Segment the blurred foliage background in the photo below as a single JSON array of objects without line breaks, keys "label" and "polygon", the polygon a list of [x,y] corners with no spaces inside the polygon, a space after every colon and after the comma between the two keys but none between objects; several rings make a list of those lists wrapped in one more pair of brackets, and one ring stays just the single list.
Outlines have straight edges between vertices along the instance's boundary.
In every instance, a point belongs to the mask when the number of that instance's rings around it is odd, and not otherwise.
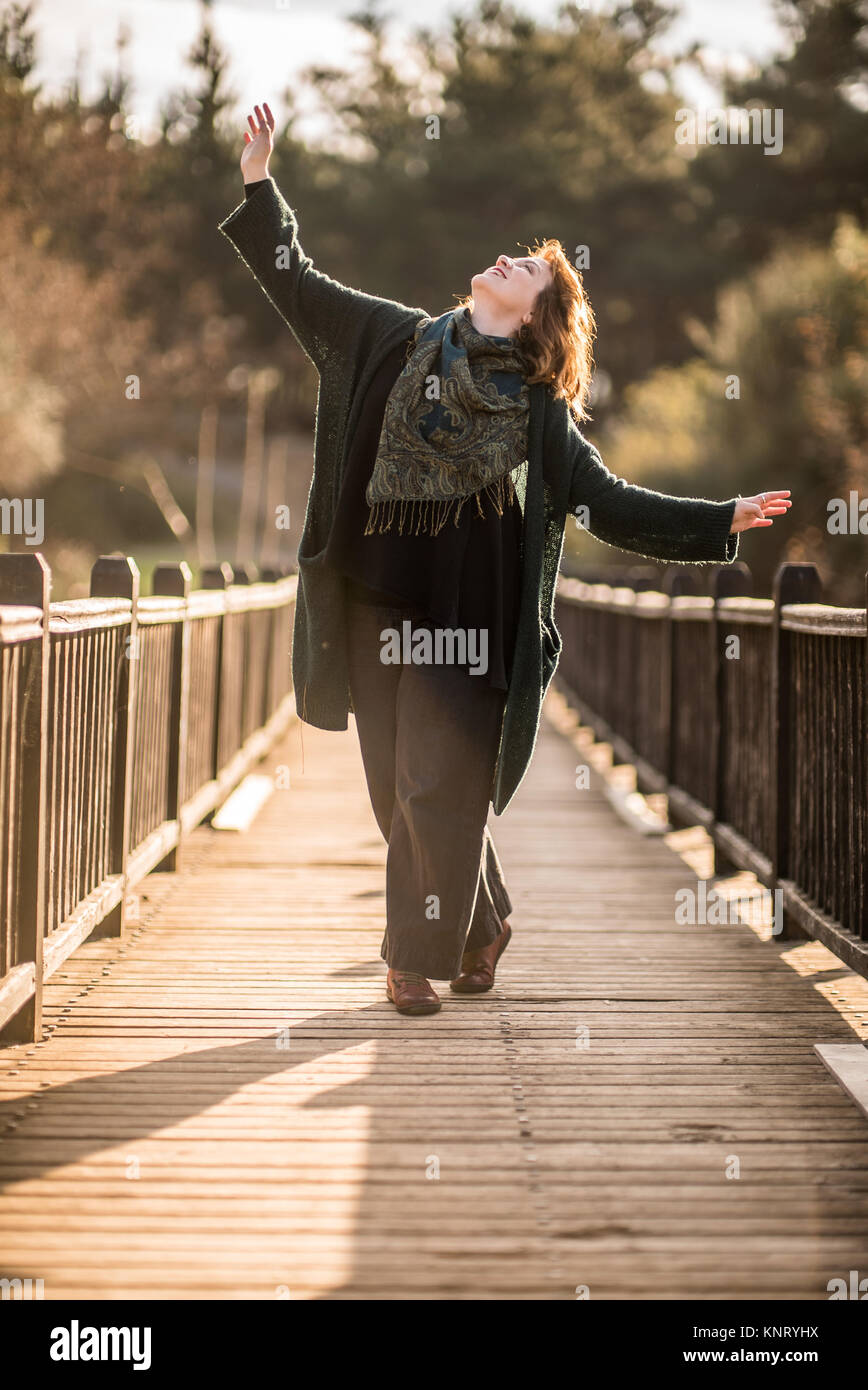
[{"label": "blurred foliage background", "polygon": [[[550,24],[535,23],[516,7],[487,2],[436,30],[419,29],[399,67],[389,56],[389,20],[371,7],[350,19],[365,39],[366,59],[353,72],[313,67],[286,93],[264,93],[281,121],[271,171],[299,218],[304,248],[327,273],[361,288],[439,313],[467,291],[475,270],[541,236],[559,236],[570,254],[587,247],[586,282],[598,320],[593,418],[584,428],[613,472],[649,486],[692,496],[724,497],[789,486],[794,509],[770,530],[742,537],[741,550],[765,594],[781,558],[818,562],[831,601],[863,605],[867,537],[829,535],[827,505],[834,497],[868,497],[868,169],[868,12],[860,0],[779,0],[787,42],[772,62],[724,85],[720,105],[782,110],[783,151],[770,157],[759,144],[682,146],[675,140],[679,65],[702,62],[697,52],[663,55],[658,45],[672,12],[651,0],[632,0],[597,14],[568,3]],[[246,126],[231,87],[231,56],[222,50],[203,0],[200,33],[188,56],[189,85],[165,101],[159,140],[138,140],[120,35],[117,70],[95,101],[85,103],[73,78],[62,99],[44,97],[32,77],[40,30],[35,4],[0,4],[0,114],[4,151],[0,181],[0,496],[45,498],[46,540],[58,597],[84,593],[94,556],[119,550],[143,559],[291,561],[300,536],[310,472],[316,376],[216,225],[244,198],[238,162]],[[590,572],[636,559],[592,541],[568,521],[564,570]],[[327,115],[329,134],[313,144],[297,135],[298,96],[304,86]],[[196,520],[203,448],[213,470],[215,541]],[[292,530],[276,545],[269,533],[270,503],[278,496],[291,506]]]}]

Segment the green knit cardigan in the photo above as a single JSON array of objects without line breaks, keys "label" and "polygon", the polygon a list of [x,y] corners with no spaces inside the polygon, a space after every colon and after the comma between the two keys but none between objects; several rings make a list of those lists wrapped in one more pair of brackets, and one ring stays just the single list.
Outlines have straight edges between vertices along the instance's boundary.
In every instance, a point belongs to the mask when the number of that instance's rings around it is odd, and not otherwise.
[{"label": "green knit cardigan", "polygon": [[[426,311],[351,289],[317,270],[300,245],[296,216],[270,177],[218,225],[291,330],[319,374],[312,478],[298,551],[298,592],[293,634],[292,669],[297,711],[304,721],[327,730],[346,730],[352,706],[347,669],[345,580],[323,562],[351,437],[367,387],[386,354],[408,336]],[[579,432],[566,404],[541,383],[530,387],[528,456],[516,486],[523,512],[521,584],[518,630],[491,794],[494,814],[502,814],[523,779],[535,748],[544,696],[559,661],[562,640],[554,618],[554,600],[568,513],[587,507],[586,529],[606,543],[651,558],[676,562],[728,563],[737,557],[738,534],[729,534],[737,499],[721,502],[671,496],[633,485],[609,472],[596,449]]]}]

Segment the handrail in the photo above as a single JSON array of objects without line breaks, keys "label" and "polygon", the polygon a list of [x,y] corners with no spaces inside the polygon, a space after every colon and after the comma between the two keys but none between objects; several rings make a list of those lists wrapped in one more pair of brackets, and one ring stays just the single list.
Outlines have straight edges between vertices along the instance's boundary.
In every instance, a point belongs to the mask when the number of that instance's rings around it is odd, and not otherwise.
[{"label": "handrail", "polygon": [[188,832],[217,808],[296,715],[290,674],[297,575],[235,584],[230,566],[209,567],[196,591],[187,564],[160,565],[154,573],[154,595],[140,598],[138,569],[129,557],[103,557],[93,566],[90,598],[50,603],[50,571],[41,554],[0,554],[0,1029],[9,1041],[40,1038],[43,982],[88,935],[121,935],[135,899],[130,891],[151,870],[176,868]]},{"label": "handrail", "polygon": [[813,565],[783,564],[776,577],[774,599],[752,598],[746,565],[717,566],[710,597],[682,592],[687,577],[675,569],[667,575],[668,592],[634,592],[562,577],[556,593],[556,614],[564,642],[556,681],[599,737],[611,743],[617,759],[635,764],[641,789],[667,793],[671,821],[703,824],[714,842],[717,870],[748,869],[782,897],[784,936],[800,931],[821,940],[858,972],[868,973],[868,610],[822,604],[819,574]]},{"label": "handrail", "polygon": [[783,606],[781,610],[781,624],[786,630],[819,635],[865,637],[868,632],[866,628],[866,609],[840,608],[817,603],[813,604],[793,604]]},{"label": "handrail", "polygon": [[25,641],[38,640],[42,632],[43,614],[41,609],[32,606],[18,605],[0,606],[0,642],[8,644]]}]

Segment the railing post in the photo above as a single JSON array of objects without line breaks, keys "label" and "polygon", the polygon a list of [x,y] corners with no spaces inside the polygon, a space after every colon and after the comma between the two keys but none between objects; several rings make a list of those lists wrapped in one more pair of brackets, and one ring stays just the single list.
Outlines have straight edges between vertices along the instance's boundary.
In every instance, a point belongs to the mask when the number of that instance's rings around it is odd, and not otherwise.
[{"label": "railing post", "polygon": [[[865,774],[865,783],[862,787],[868,801],[868,572],[865,578],[866,634],[863,659],[863,682],[862,727],[865,742],[863,746],[865,761],[863,765]],[[862,867],[861,935],[868,941],[868,858]],[[863,831],[862,846],[868,848],[868,807],[864,800],[860,811],[863,818]]]},{"label": "railing post", "polygon": [[225,589],[234,582],[234,574],[232,566],[226,561],[220,564],[202,567],[200,574],[201,588],[209,590]]},{"label": "railing post", "polygon": [[0,554],[0,603],[36,607],[42,610],[42,640],[32,650],[20,728],[21,778],[20,826],[27,828],[20,838],[18,920],[15,925],[17,963],[34,963],[34,994],[3,1027],[3,1041],[14,1042],[37,1041],[42,1037],[43,945],[46,917],[47,852],[47,766],[50,639],[49,623],[51,572],[40,552]]},{"label": "railing post", "polygon": [[[721,600],[730,597],[751,596],[752,578],[749,567],[741,560],[715,568],[712,580],[715,667],[714,712],[712,735],[713,781],[713,801],[711,809],[713,813],[712,839],[717,823],[722,819],[724,774],[728,753],[728,730],[724,716],[727,659],[724,652],[724,626],[719,606]],[[714,859],[714,875],[728,876],[738,871],[737,866],[726,858],[716,842],[713,849]]]},{"label": "railing post", "polygon": [[109,830],[109,872],[121,876],[123,888],[121,900],[91,933],[92,938],[121,936],[124,930],[126,906],[131,794],[133,774],[134,734],[138,679],[138,634],[137,611],[140,577],[139,571],[132,557],[104,556],[96,561],[91,572],[90,597],[111,597],[128,599],[131,603],[130,632],[118,653],[116,704],[112,774],[112,821]]},{"label": "railing post", "polygon": [[172,688],[170,696],[170,734],[166,816],[168,820],[176,820],[178,827],[178,843],[161,862],[155,866],[157,871],[176,871],[180,865],[181,849],[181,809],[185,800],[184,774],[187,747],[190,671],[190,624],[186,607],[192,585],[192,572],[185,561],[174,563],[163,563],[155,566],[152,582],[154,596],[182,598],[186,608],[182,619],[174,624],[172,650]]},{"label": "railing post", "polygon": [[658,572],[653,565],[635,565],[627,568],[623,581],[626,586],[631,588],[637,593],[659,590],[659,579]]},{"label": "railing post", "polygon": [[698,593],[698,580],[690,571],[670,567],[666,570],[663,581],[663,592],[669,597],[670,605],[665,619],[662,659],[665,667],[664,688],[666,692],[662,723],[665,745],[664,773],[668,784],[674,783],[676,738],[678,714],[677,707],[677,674],[675,658],[675,628],[671,604],[674,597]]},{"label": "railing post", "polygon": [[[255,621],[255,615],[248,609],[243,612],[239,626],[241,630],[240,644],[243,652],[238,693],[239,744],[243,744],[245,736],[246,716],[250,672],[249,665],[252,626]],[[259,571],[257,565],[252,560],[234,565],[234,584],[241,586],[249,586],[258,582]]]},{"label": "railing post", "polygon": [[[792,753],[790,742],[790,726],[792,703],[791,664],[791,644],[789,636],[781,626],[781,608],[792,603],[815,603],[821,601],[822,587],[818,570],[814,564],[783,563],[775,574],[774,595],[775,606],[773,615],[771,692],[772,704],[772,883],[775,894],[781,887],[782,880],[789,876],[789,802],[791,791],[790,765]],[[782,911],[781,928],[776,939],[786,939],[802,933],[794,932],[786,914]]]},{"label": "railing post", "polygon": [[[211,761],[211,778],[215,781],[220,770],[220,739],[222,707],[225,686],[224,651],[224,635],[226,615],[225,610],[219,624],[216,660],[217,677],[216,682],[212,756]],[[234,581],[234,572],[232,567],[227,561],[220,564],[203,567],[200,573],[201,588],[209,590],[227,590]]]}]

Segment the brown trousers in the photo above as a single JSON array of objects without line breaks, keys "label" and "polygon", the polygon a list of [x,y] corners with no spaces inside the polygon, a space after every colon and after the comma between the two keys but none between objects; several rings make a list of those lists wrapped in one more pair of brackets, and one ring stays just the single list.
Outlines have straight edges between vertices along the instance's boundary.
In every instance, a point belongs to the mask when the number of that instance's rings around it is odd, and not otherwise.
[{"label": "brown trousers", "polygon": [[487,821],[506,692],[490,685],[484,677],[456,664],[389,664],[381,661],[384,628],[398,628],[409,616],[415,628],[432,625],[406,602],[372,604],[348,598],[348,653],[351,695],[367,783],[376,821],[388,845],[386,876],[386,927],[380,955],[392,968],[417,972],[431,979],[454,979],[460,972],[462,952],[493,942],[512,907]]}]

